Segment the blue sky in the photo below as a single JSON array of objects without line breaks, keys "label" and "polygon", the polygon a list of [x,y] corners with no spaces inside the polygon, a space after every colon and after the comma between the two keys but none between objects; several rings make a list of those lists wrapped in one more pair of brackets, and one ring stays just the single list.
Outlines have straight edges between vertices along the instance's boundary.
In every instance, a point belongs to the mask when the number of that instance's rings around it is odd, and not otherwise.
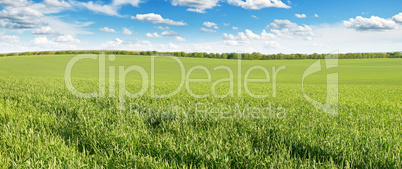
[{"label": "blue sky", "polygon": [[401,51],[402,41],[402,2],[397,0],[378,1],[370,0],[327,0],[323,1],[303,0],[294,1],[266,0],[205,0],[201,1],[191,0],[115,0],[105,1],[51,0],[38,1],[18,0],[0,0],[0,53],[13,52],[53,50],[134,50],[138,51],[146,50],[199,52],[250,52],[273,53],[326,53],[336,50],[343,52],[378,52]]}]

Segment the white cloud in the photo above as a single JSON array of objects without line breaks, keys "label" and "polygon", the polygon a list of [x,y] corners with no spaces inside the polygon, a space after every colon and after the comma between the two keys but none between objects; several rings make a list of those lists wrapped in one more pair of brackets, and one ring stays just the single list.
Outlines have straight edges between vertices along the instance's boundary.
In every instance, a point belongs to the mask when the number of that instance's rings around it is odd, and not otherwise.
[{"label": "white cloud", "polygon": [[223,23],[224,26],[230,26],[230,23]]},{"label": "white cloud", "polygon": [[48,35],[53,34],[57,34],[59,33],[55,31],[49,26],[45,26],[47,27],[44,27],[34,30],[32,33],[36,35]]},{"label": "white cloud", "polygon": [[247,29],[246,28],[245,32],[239,32],[236,36],[234,35],[225,33],[223,34],[224,44],[231,46],[243,45],[248,44],[254,43],[258,43],[262,41],[271,41],[276,38],[276,36],[270,33],[267,33],[264,29],[260,35],[258,35],[252,32],[251,30]]},{"label": "white cloud", "polygon": [[110,41],[106,41],[106,42],[100,45],[101,50],[102,49],[119,50],[153,50],[151,42],[137,39],[131,40],[122,40],[118,38],[115,39]]},{"label": "white cloud", "polygon": [[13,43],[18,42],[20,41],[20,37],[15,35],[4,35],[0,36],[0,41],[4,41],[8,43]]},{"label": "white cloud", "polygon": [[216,30],[204,28],[202,26],[202,29],[201,27],[199,31],[203,33],[212,33],[216,32]]},{"label": "white cloud", "polygon": [[246,0],[245,2],[242,0],[227,0],[228,3],[233,5],[243,7],[241,8],[257,10],[264,8],[268,8],[272,7],[279,8],[285,8],[287,9],[291,7],[287,5],[280,0]]},{"label": "white cloud", "polygon": [[197,0],[174,0],[170,3],[175,6],[188,6],[192,8],[187,9],[187,11],[201,13],[205,13],[206,8],[207,9],[210,9],[216,6],[218,6],[218,2],[221,0],[201,0],[203,1]]},{"label": "white cloud", "polygon": [[176,32],[172,31],[165,31],[160,34],[163,36],[178,36],[180,35]]},{"label": "white cloud", "polygon": [[159,35],[156,31],[155,33],[150,34],[152,33],[146,33],[146,35],[144,36],[151,38],[160,38],[163,36]]},{"label": "white cloud", "polygon": [[233,26],[232,29],[234,30],[238,30],[240,28]]},{"label": "white cloud", "polygon": [[58,36],[55,40],[55,42],[69,42],[80,43],[80,40],[79,39],[75,39],[72,35],[60,35],[62,36]]},{"label": "white cloud", "polygon": [[[280,42],[283,48],[285,43],[289,45],[285,47],[291,48],[291,46],[296,46],[293,50],[298,52],[319,53],[325,53],[330,52],[336,49],[340,50],[341,53],[354,52],[378,52],[399,51],[402,44],[400,40],[402,37],[402,29],[395,29],[387,31],[356,31],[352,29],[347,28],[341,23],[337,24],[325,25],[314,26],[310,26],[314,29],[315,36],[313,41],[297,42],[297,40],[290,40],[286,42]],[[300,46],[296,45],[300,43]]]},{"label": "white cloud", "polygon": [[299,26],[292,28],[274,29],[271,29],[271,32],[276,34],[278,37],[290,39],[295,39],[297,38],[305,40],[311,40],[314,35],[312,28],[306,25],[302,26]]},{"label": "white cloud", "polygon": [[41,19],[41,20],[51,27],[54,31],[59,33],[60,34],[66,34],[74,36],[78,34],[91,34],[93,33],[87,30],[86,30],[88,26],[92,25],[95,22],[77,22],[79,21],[71,22],[65,22],[61,21],[58,17],[50,16],[46,16],[42,18]]},{"label": "white cloud", "polygon": [[122,33],[126,35],[132,35],[132,31],[124,27]]},{"label": "white cloud", "polygon": [[138,14],[134,17],[133,15],[131,18],[134,19],[147,22],[151,22],[155,24],[161,24],[172,25],[179,26],[188,25],[185,22],[181,21],[175,21],[168,19],[164,19],[161,15],[152,13],[148,13],[150,14]]},{"label": "white cloud", "polygon": [[93,1],[85,2],[78,2],[74,0],[70,0],[70,3],[75,6],[87,8],[87,9],[92,11],[96,13],[102,13],[107,15],[116,16],[121,16],[118,14],[118,10],[124,5],[129,4],[135,7],[138,7],[139,3],[143,2],[140,0],[113,0],[111,4],[105,5],[98,1],[94,3]]},{"label": "white cloud", "polygon": [[6,6],[7,7],[11,6],[12,7],[24,7],[29,5],[32,4],[32,1],[22,0],[0,0],[0,5]]},{"label": "white cloud", "polygon": [[123,42],[124,41],[118,38],[115,39],[111,41],[108,41],[103,44],[102,45],[102,46],[107,47],[116,47],[120,46]]},{"label": "white cloud", "polygon": [[[64,16],[45,16],[48,14],[55,14],[67,9],[71,9],[69,4],[63,0],[45,0],[41,3],[35,3],[34,1],[18,0],[14,1],[6,0],[0,0],[0,2],[4,7],[0,12],[0,26],[7,29],[18,29],[22,31],[33,29],[40,29],[35,31],[38,34],[44,34],[55,33],[53,32],[45,32],[47,28],[40,30],[44,27],[50,26],[56,32],[64,34],[63,32],[77,32],[74,34],[85,32],[89,31],[83,31],[81,27],[85,27],[84,25],[80,25],[72,23],[66,23],[58,19]],[[58,25],[63,25],[62,29],[56,29],[56,27],[59,28]]]},{"label": "white cloud", "polygon": [[280,44],[278,42],[274,41],[268,41],[266,42],[265,43],[265,47],[270,48],[279,48],[280,46]]},{"label": "white cloud", "polygon": [[205,13],[207,12],[203,9],[197,8],[188,8],[187,11],[192,12],[201,13]]},{"label": "white cloud", "polygon": [[129,4],[135,7],[139,7],[137,6],[143,1],[139,0],[113,0],[113,1],[112,5],[115,6],[119,6]]},{"label": "white cloud", "polygon": [[45,25],[45,23],[39,19],[44,16],[44,14],[35,9],[34,9],[30,7],[22,7],[20,8],[5,8],[4,10],[0,11],[0,20],[2,21],[1,26],[5,28],[12,29],[30,29],[35,28],[39,26]]},{"label": "white cloud", "polygon": [[55,42],[48,40],[46,36],[40,36],[35,38],[30,42],[34,45],[46,45],[55,44]]},{"label": "white cloud", "polygon": [[[252,39],[241,41],[240,38],[248,38],[246,33],[244,30],[243,35],[233,34],[234,35],[227,34],[228,40],[224,38],[220,41],[198,42],[194,42],[188,41],[184,43],[180,43],[179,48],[180,51],[191,52],[211,52],[215,53],[230,52],[236,52],[240,49],[244,52],[252,53],[253,52],[259,52],[267,54],[274,53],[328,53],[338,48],[342,53],[353,52],[379,52],[396,51],[400,50],[402,35],[402,29],[398,29],[382,32],[358,32],[352,29],[348,29],[341,24],[324,25],[309,25],[314,31],[314,41],[307,41],[302,38],[282,38],[272,33],[263,31],[260,35],[254,31],[252,32],[262,38]],[[115,48],[107,48],[110,49],[145,50],[172,51],[177,51],[178,49],[170,49],[168,44],[143,45],[142,48],[136,47],[129,47],[123,44]],[[234,41],[230,39],[234,37]],[[238,48],[240,44],[242,48]]]},{"label": "white cloud", "polygon": [[219,29],[219,27],[217,26],[212,27],[215,29]]},{"label": "white cloud", "polygon": [[250,16],[255,19],[259,19],[257,16],[253,15]]},{"label": "white cloud", "polygon": [[217,24],[213,22],[204,22],[203,25],[207,27],[210,27],[217,26]]},{"label": "white cloud", "polygon": [[316,17],[319,17],[319,15],[317,14],[313,15]]},{"label": "white cloud", "polygon": [[400,13],[392,17],[393,21],[395,21],[397,23],[402,23],[402,13]]},{"label": "white cloud", "polygon": [[294,15],[298,18],[305,18],[308,17],[304,14],[296,14]]},{"label": "white cloud", "polygon": [[171,49],[175,49],[176,50],[180,48],[176,45],[172,43],[169,43],[169,48]]},{"label": "white cloud", "polygon": [[364,18],[360,16],[358,16],[354,19],[352,18],[351,17],[349,21],[345,21],[343,22],[345,27],[354,29],[358,31],[379,31],[396,29],[397,28],[396,24],[397,25],[393,20],[390,20],[382,18],[375,16],[370,17],[372,18]]},{"label": "white cloud", "polygon": [[102,13],[108,15],[115,16],[119,16],[118,12],[119,7],[110,5],[103,5],[98,2],[95,3],[91,1],[87,2],[83,2],[69,1],[74,5],[79,7],[83,7],[96,13]]},{"label": "white cloud", "polygon": [[291,21],[287,20],[279,20],[275,19],[274,22],[270,23],[271,24],[266,27],[270,29],[286,28],[294,28],[298,26],[296,23],[292,23]]},{"label": "white cloud", "polygon": [[42,2],[46,5],[54,7],[63,7],[67,8],[71,7],[71,5],[63,0],[62,1],[54,0],[45,0]]},{"label": "white cloud", "polygon": [[157,26],[159,27],[155,27],[155,28],[165,31],[163,30],[167,30],[171,29],[167,26],[165,27],[161,26]]},{"label": "white cloud", "polygon": [[291,39],[297,39],[310,40],[312,39],[314,35],[313,30],[311,27],[307,25],[301,26],[288,20],[274,20],[274,22],[270,23],[266,28],[271,30],[272,33],[276,34],[277,37]]},{"label": "white cloud", "polygon": [[103,27],[105,28],[99,28],[99,31],[111,33],[117,32],[115,30],[107,27]]},{"label": "white cloud", "polygon": [[245,33],[246,31],[246,36],[251,39],[261,39],[261,37],[259,35],[255,34],[250,30],[246,29]]},{"label": "white cloud", "polygon": [[175,39],[177,40],[175,41],[187,41],[185,39],[179,36],[178,35]]}]

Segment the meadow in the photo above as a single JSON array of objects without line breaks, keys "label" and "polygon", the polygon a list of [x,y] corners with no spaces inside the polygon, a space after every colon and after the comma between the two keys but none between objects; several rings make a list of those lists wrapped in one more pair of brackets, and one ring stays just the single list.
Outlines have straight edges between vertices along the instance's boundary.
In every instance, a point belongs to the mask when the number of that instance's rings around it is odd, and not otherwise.
[{"label": "meadow", "polygon": [[[106,97],[80,98],[71,93],[65,85],[65,67],[75,55],[42,55],[38,56],[16,56],[0,58],[0,168],[402,168],[402,58],[368,59],[341,59],[337,68],[325,70],[306,78],[305,93],[324,104],[326,96],[326,74],[339,72],[339,110],[337,116],[332,116],[317,109],[304,98],[302,91],[302,73],[317,60],[243,60],[239,71],[238,60],[195,58],[179,58],[185,69],[185,75],[194,79],[204,79],[209,78],[204,71],[199,70],[189,73],[190,68],[203,65],[211,74],[211,81],[206,83],[193,83],[188,86],[195,95],[209,95],[209,97],[194,98],[185,86],[175,95],[165,98],[154,98],[149,85],[144,95],[137,97],[124,97],[126,110],[121,110],[119,95],[120,65],[124,68],[134,65],[142,67],[148,74],[147,79],[151,79],[151,57],[141,55],[117,55],[114,61],[105,60]],[[154,63],[155,83],[155,94],[166,94],[172,92],[180,85],[181,75],[180,65],[172,58],[157,58]],[[76,63],[72,70],[72,82],[79,91],[92,92],[99,90],[99,66],[97,60],[86,59]],[[245,75],[250,68],[257,65],[267,67],[270,79],[270,83],[250,83],[247,88],[254,94],[269,94],[267,98],[261,99],[250,96],[243,84]],[[126,76],[126,87],[128,92],[135,93],[142,88],[141,74],[133,72]],[[263,71],[256,70],[250,73],[250,78],[266,78]],[[282,66],[287,68],[278,72],[275,83],[271,67],[277,69]],[[218,81],[225,78],[232,79],[234,83],[232,91],[230,83],[224,82],[214,85]],[[225,66],[234,72],[233,77],[225,70],[214,70],[220,66]],[[214,97],[212,93],[229,96],[222,98]],[[112,78],[109,67],[116,71]]]}]

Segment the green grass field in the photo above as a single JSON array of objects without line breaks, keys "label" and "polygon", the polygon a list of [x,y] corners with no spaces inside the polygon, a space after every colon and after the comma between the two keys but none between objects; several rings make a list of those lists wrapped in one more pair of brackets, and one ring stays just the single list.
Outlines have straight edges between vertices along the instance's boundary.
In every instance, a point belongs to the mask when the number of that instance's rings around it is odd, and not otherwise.
[{"label": "green grass field", "polygon": [[[87,99],[75,97],[66,87],[64,80],[65,68],[73,55],[57,55],[53,56],[20,56],[0,58],[0,168],[172,168],[337,168],[402,168],[402,59],[347,59],[339,60],[339,66],[308,77],[305,83],[306,93],[314,99],[324,103],[326,95],[326,74],[339,72],[339,115],[334,117],[317,109],[304,98],[302,91],[302,74],[315,60],[242,61],[241,79],[249,68],[256,65],[265,66],[272,77],[271,67],[287,66],[277,76],[277,90],[274,98],[272,83],[249,84],[249,89],[255,94],[268,93],[270,97],[263,99],[254,98],[247,94],[243,86],[241,96],[238,92],[238,62],[234,60],[191,58],[180,58],[187,72],[193,67],[199,65],[205,66],[211,73],[211,82],[190,84],[191,90],[197,94],[212,94],[211,88],[217,80],[230,77],[226,70],[213,70],[218,66],[228,66],[233,72],[234,92],[226,98],[209,97],[203,98],[194,98],[187,91],[185,86],[177,95],[161,99],[152,97],[150,90],[138,98],[125,97],[127,111],[118,110],[120,104],[118,97],[100,97]],[[167,58],[156,58],[155,63],[155,93],[166,94],[174,90],[180,83],[180,68],[174,60]],[[72,71],[73,83],[79,91],[92,92],[98,90],[98,61],[86,59],[77,63]],[[115,61],[106,61],[106,69],[116,68],[116,78],[119,72],[118,67],[136,65],[143,67],[150,76],[151,56],[117,56]],[[142,82],[138,73],[133,72],[128,75],[126,81],[128,91],[134,93],[140,89]],[[218,83],[216,93],[223,95],[229,91],[230,83]],[[205,72],[196,69],[189,77],[194,78],[207,78]],[[263,72],[256,70],[250,74],[250,78],[265,78]],[[251,111],[252,108],[269,110],[263,112]],[[106,71],[106,82],[111,79]],[[109,96],[109,85],[107,82],[106,91]]]}]

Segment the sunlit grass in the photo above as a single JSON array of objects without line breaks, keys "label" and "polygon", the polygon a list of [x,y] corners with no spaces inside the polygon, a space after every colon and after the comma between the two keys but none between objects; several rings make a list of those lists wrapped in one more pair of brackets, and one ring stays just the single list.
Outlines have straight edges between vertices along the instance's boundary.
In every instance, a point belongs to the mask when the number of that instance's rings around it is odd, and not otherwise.
[{"label": "sunlit grass", "polygon": [[[278,76],[277,96],[264,99],[251,98],[244,90],[239,98],[236,83],[233,97],[221,98],[210,97],[197,99],[189,95],[185,88],[175,96],[163,99],[153,98],[149,91],[140,98],[126,98],[127,111],[119,111],[119,99],[115,97],[84,99],[77,98],[66,89],[63,78],[65,65],[72,56],[37,56],[33,57],[0,58],[0,168],[16,167],[49,168],[136,168],[176,167],[181,168],[311,168],[315,167],[336,168],[402,168],[402,130],[402,107],[401,103],[402,91],[402,59],[342,60],[337,70],[340,74],[339,99],[339,115],[335,118],[318,110],[305,100],[301,91],[301,74],[314,60],[290,61],[247,61],[243,63],[244,69],[253,65],[262,64],[268,67],[286,65],[287,69]],[[75,77],[74,81],[77,87],[86,91],[97,91],[97,63],[83,62],[74,69]],[[157,68],[161,69],[157,76],[156,91],[161,93],[168,92],[177,87],[179,77],[174,72],[174,62],[165,60]],[[325,74],[321,73],[308,79],[306,91],[313,99],[325,101]],[[216,66],[223,64],[237,70],[237,61],[220,62],[220,60],[183,58],[183,62],[187,68],[200,64],[212,70]],[[136,64],[149,69],[149,57],[140,56],[121,56],[116,59],[115,66],[122,65],[127,66]],[[212,83],[192,84],[191,89],[200,94],[211,93]],[[268,118],[263,118],[253,111],[239,112],[248,108],[267,108],[275,115]],[[272,84],[253,85],[249,88],[256,93],[271,93]],[[129,90],[133,91],[142,83],[132,74],[127,82]],[[214,80],[226,77],[225,71],[214,74]],[[224,83],[217,90],[222,91],[228,88],[228,84]],[[195,74],[194,78],[203,78],[204,74]],[[182,108],[186,111],[177,111],[173,108]]]}]

